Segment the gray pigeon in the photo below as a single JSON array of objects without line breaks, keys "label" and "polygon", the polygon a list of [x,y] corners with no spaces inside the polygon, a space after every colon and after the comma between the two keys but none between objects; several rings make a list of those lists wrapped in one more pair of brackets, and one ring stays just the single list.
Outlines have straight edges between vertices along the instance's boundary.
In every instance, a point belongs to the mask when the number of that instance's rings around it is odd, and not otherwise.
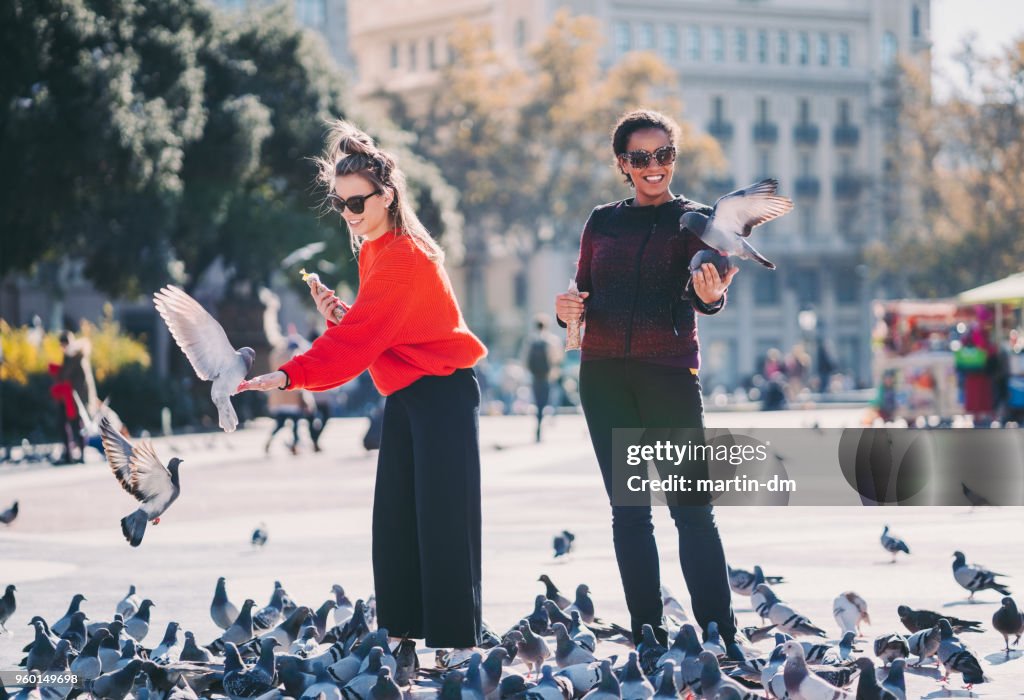
[{"label": "gray pigeon", "polygon": [[244,347],[236,351],[228,339],[223,327],[194,299],[177,287],[167,286],[154,294],[154,303],[175,340],[190,362],[197,376],[202,380],[212,382],[211,397],[218,410],[220,427],[226,432],[232,432],[237,428],[238,420],[230,399],[252,368],[256,355],[252,348]]},{"label": "gray pigeon", "polygon": [[85,625],[86,614],[80,611],[73,615],[70,623],[65,631],[61,636],[61,639],[67,640],[75,652],[80,651],[84,646],[88,638],[88,634]]},{"label": "gray pigeon", "polygon": [[555,660],[560,670],[570,666],[580,664],[588,664],[596,660],[593,654],[579,645],[571,639],[566,628],[562,623],[558,622],[552,627],[556,640]]},{"label": "gray pigeon", "polygon": [[35,618],[31,624],[35,627],[35,640],[28,651],[28,655],[23,664],[26,670],[46,670],[52,661],[56,643],[46,631],[45,622],[40,618]]},{"label": "gray pigeon", "polygon": [[184,644],[179,639],[179,633],[180,627],[177,622],[172,621],[168,623],[163,639],[160,644],[150,652],[149,657],[152,661],[158,664],[165,665],[178,662],[182,652]]},{"label": "gray pigeon", "polygon": [[107,460],[115,476],[126,492],[142,503],[137,510],[121,520],[122,533],[131,546],[136,547],[142,543],[148,521],[158,524],[161,516],[180,495],[179,467],[183,460],[173,456],[166,467],[158,458],[150,441],[143,441],[133,447],[104,417],[101,421],[101,436]]},{"label": "gray pigeon", "polygon": [[919,631],[913,634],[907,639],[909,653],[918,657],[918,661],[911,666],[921,666],[928,658],[935,657],[938,651],[941,639],[940,626],[936,625],[929,629]]},{"label": "gray pigeon", "polygon": [[948,621],[940,618],[939,623],[941,639],[938,652],[938,656],[944,670],[943,682],[948,680],[950,673],[954,671],[962,673],[964,682],[968,688],[977,683],[985,682],[991,680],[984,675],[979,659],[953,634],[952,628]]},{"label": "gray pigeon", "polygon": [[714,265],[720,277],[724,278],[728,273],[732,266],[728,256],[713,249],[702,249],[693,256],[689,264],[690,277],[687,281],[685,288],[688,291],[692,285],[692,275],[705,264],[710,263]]},{"label": "gray pigeon", "polygon": [[601,679],[597,686],[583,696],[583,700],[621,700],[623,698],[620,685],[616,677],[611,668],[611,662],[606,659],[601,661],[600,672]]},{"label": "gray pigeon", "polygon": [[124,700],[133,686],[134,680],[142,668],[143,661],[139,659],[133,659],[121,669],[102,675],[87,685],[89,692],[96,698],[101,698],[105,700]]},{"label": "gray pigeon", "polygon": [[954,554],[954,561],[952,566],[954,578],[959,585],[970,592],[969,600],[973,600],[975,592],[990,589],[995,590],[1005,596],[1011,595],[1006,585],[994,580],[998,577],[1006,575],[993,572],[983,567],[976,565],[968,565],[964,554],[957,550]]},{"label": "gray pigeon", "polygon": [[240,698],[252,698],[271,690],[273,686],[265,681],[265,670],[254,668],[247,668],[243,662],[235,645],[228,641],[225,646],[225,655],[223,685],[225,693],[233,700]]},{"label": "gray pigeon", "polygon": [[1010,654],[1009,641],[1011,636],[1016,636],[1014,646],[1018,645],[1024,632],[1024,615],[1019,610],[1015,602],[1010,596],[1002,598],[1000,609],[993,614],[992,623],[994,628],[1003,635],[1006,645],[1005,650],[1008,658]]},{"label": "gray pigeon", "polygon": [[759,696],[748,690],[737,681],[727,676],[723,676],[716,656],[711,652],[703,650],[698,658],[702,666],[700,680],[702,697],[713,698],[717,697],[722,693],[729,693],[727,688],[737,691],[741,700],[753,700]]},{"label": "gray pigeon", "polygon": [[636,647],[640,666],[644,673],[649,676],[653,675],[660,664],[660,660],[663,655],[667,653],[667,648],[658,641],[655,635],[653,627],[649,624],[642,625],[641,638]]},{"label": "gray pigeon", "polygon": [[566,608],[572,603],[566,597],[561,594],[558,588],[546,574],[542,574],[537,580],[544,583],[546,590],[545,596],[547,600],[551,601],[561,610]]},{"label": "gray pigeon", "polygon": [[210,609],[211,617],[216,625],[223,630],[228,629],[238,617],[239,611],[237,607],[229,601],[226,590],[226,581],[225,577],[219,577],[217,582],[213,599]]},{"label": "gray pigeon", "polygon": [[571,623],[568,629],[571,638],[578,644],[589,651],[594,652],[596,648],[597,638],[596,634],[584,623],[583,623],[578,610],[571,611]]},{"label": "gray pigeon", "polygon": [[975,621],[957,618],[952,616],[945,616],[931,610],[916,610],[905,605],[900,605],[897,610],[900,619],[909,632],[916,632],[928,629],[938,624],[939,619],[944,618],[948,620],[952,628],[956,633],[967,632],[973,632],[980,633],[984,631],[980,621]]},{"label": "gray pigeon", "polygon": [[774,623],[782,631],[795,635],[827,636],[825,632],[811,623],[810,620],[798,614],[790,607],[777,597],[767,584],[758,584],[751,598],[751,603],[758,614]]},{"label": "gray pigeon", "polygon": [[544,661],[551,656],[549,648],[542,636],[534,635],[526,618],[522,618],[518,627],[518,631],[522,636],[522,640],[517,642],[518,655],[527,665],[531,672],[537,672]]},{"label": "gray pigeon", "polygon": [[893,695],[898,700],[907,700],[904,671],[905,663],[905,659],[895,659],[892,663],[889,673],[882,683],[882,687]]},{"label": "gray pigeon", "polygon": [[268,532],[265,523],[260,523],[258,527],[253,532],[251,538],[251,543],[253,547],[264,547],[268,539]]},{"label": "gray pigeon", "polygon": [[391,668],[386,667],[382,667],[378,673],[377,683],[371,689],[369,695],[369,700],[401,700],[403,697],[402,691],[392,678]]},{"label": "gray pigeon", "polygon": [[908,642],[902,635],[896,634],[886,634],[876,638],[874,642],[874,654],[887,666],[894,660],[898,658],[907,658],[910,653]]},{"label": "gray pigeon", "polygon": [[892,554],[892,562],[894,563],[896,560],[897,553],[902,552],[908,554],[910,553],[909,546],[901,539],[889,534],[889,526],[885,525],[881,536],[880,541],[884,549]]},{"label": "gray pigeon", "polygon": [[16,610],[16,601],[15,596],[16,586],[10,583],[6,588],[4,595],[0,599],[0,629],[4,632],[8,631],[5,624],[13,615]]},{"label": "gray pigeon", "polygon": [[895,696],[890,692],[879,685],[876,674],[876,668],[873,662],[867,657],[860,657],[855,661],[855,665],[860,671],[856,693],[856,700],[896,700]]},{"label": "gray pigeon", "polygon": [[191,631],[184,632],[185,640],[179,657],[180,661],[207,663],[211,662],[211,657],[208,651],[198,646]]},{"label": "gray pigeon", "polygon": [[102,673],[102,663],[98,654],[101,643],[111,635],[107,629],[100,629],[86,644],[79,655],[70,665],[70,669],[79,679],[87,681],[97,679]]},{"label": "gray pigeon", "polygon": [[81,603],[88,601],[84,595],[79,593],[74,595],[64,616],[51,626],[51,631],[58,636],[63,634],[67,629],[74,614],[80,611]]},{"label": "gray pigeon", "polygon": [[127,619],[134,615],[138,609],[141,601],[137,593],[135,585],[130,585],[129,590],[125,597],[117,604],[116,610],[116,614],[120,614],[122,618]]},{"label": "gray pigeon", "polygon": [[691,232],[701,238],[705,244],[725,255],[733,255],[743,259],[751,259],[770,269],[775,269],[775,265],[766,259],[746,241],[753,228],[788,213],[794,207],[791,200],[777,195],[778,181],[774,179],[766,179],[747,187],[727,194],[718,199],[710,216],[694,211],[685,212],[680,219],[680,229]]},{"label": "gray pigeon", "polygon": [[149,632],[150,615],[151,609],[155,605],[152,600],[147,598],[142,601],[139,608],[135,615],[125,621],[124,626],[127,633],[138,642],[142,642]]},{"label": "gray pigeon", "polygon": [[784,652],[787,657],[783,671],[785,688],[790,697],[802,698],[806,700],[838,700],[851,697],[848,693],[831,685],[825,680],[810,672],[806,664],[803,649],[800,643],[790,639],[783,646]]},{"label": "gray pigeon", "polygon": [[19,505],[18,501],[16,501],[7,509],[0,512],[0,524],[9,525],[15,520],[19,512]]}]

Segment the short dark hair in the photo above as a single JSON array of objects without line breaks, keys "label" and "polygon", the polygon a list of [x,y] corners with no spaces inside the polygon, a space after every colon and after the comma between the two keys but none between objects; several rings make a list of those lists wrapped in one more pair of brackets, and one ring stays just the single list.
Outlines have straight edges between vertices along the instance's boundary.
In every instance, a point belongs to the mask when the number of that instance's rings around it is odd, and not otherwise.
[{"label": "short dark hair", "polygon": [[68,345],[72,338],[71,333],[65,330],[66,331],[61,331],[58,337],[59,343],[62,345]]},{"label": "short dark hair", "polygon": [[[627,145],[632,134],[642,129],[660,129],[668,135],[672,144],[677,145],[679,130],[677,123],[670,117],[654,110],[634,110],[623,115],[615,125],[612,136],[612,146],[614,155],[616,159],[616,167],[618,167],[618,157],[627,152]],[[631,179],[625,174],[625,182],[632,185]]]}]

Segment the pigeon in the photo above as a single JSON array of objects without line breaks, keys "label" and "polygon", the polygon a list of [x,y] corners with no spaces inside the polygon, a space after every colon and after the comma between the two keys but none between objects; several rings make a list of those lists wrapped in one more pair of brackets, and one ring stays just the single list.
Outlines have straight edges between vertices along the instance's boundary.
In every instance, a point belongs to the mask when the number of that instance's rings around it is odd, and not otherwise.
[{"label": "pigeon", "polygon": [[401,700],[403,697],[402,691],[393,679],[391,669],[387,667],[382,667],[378,673],[376,684],[371,688],[368,696],[368,700]]},{"label": "pigeon", "polygon": [[748,638],[750,642],[755,644],[772,638],[773,630],[777,627],[773,623],[765,626],[750,626],[742,628],[741,632]]},{"label": "pigeon", "polygon": [[547,600],[551,601],[561,610],[567,608],[571,603],[566,597],[562,595],[557,587],[546,574],[540,576],[537,580],[544,583],[546,590],[545,596]]},{"label": "pigeon", "polygon": [[327,631],[322,641],[326,643],[332,643],[339,640],[347,652],[361,639],[370,632],[366,619],[366,603],[361,599],[357,599],[352,616],[342,624]]},{"label": "pigeon", "polygon": [[268,605],[261,609],[253,615],[253,627],[255,632],[261,632],[270,629],[279,624],[283,617],[283,601],[286,594],[284,588],[276,588]]},{"label": "pigeon", "polygon": [[334,621],[335,625],[341,625],[353,616],[354,607],[351,601],[347,596],[342,586],[334,584],[331,592],[335,597],[336,607],[334,610]]},{"label": "pigeon", "polygon": [[998,577],[1006,575],[993,572],[983,567],[976,565],[968,565],[963,552],[957,551],[953,553],[954,561],[952,566],[954,578],[959,585],[970,592],[969,600],[973,600],[975,593],[982,590],[992,589],[1005,596],[1010,596],[1010,591],[1005,585],[994,580]]},{"label": "pigeon", "polygon": [[261,547],[265,546],[268,539],[268,532],[265,523],[260,523],[258,527],[253,532],[251,538],[251,543],[253,547]]},{"label": "pigeon", "polygon": [[82,594],[75,594],[70,602],[69,607],[65,615],[52,625],[50,629],[55,635],[62,635],[67,629],[74,614],[79,612],[81,603],[87,601],[86,597]]},{"label": "pigeon", "polygon": [[210,663],[212,658],[207,650],[198,646],[191,631],[184,632],[185,640],[179,658],[180,661],[205,663]]},{"label": "pigeon", "polygon": [[564,624],[557,622],[552,628],[556,641],[555,660],[560,669],[579,664],[588,664],[597,660],[590,651],[580,646],[571,639]]},{"label": "pigeon", "polygon": [[174,456],[166,466],[158,458],[151,443],[144,441],[133,447],[104,417],[101,421],[101,436],[107,460],[115,476],[126,492],[136,498],[141,504],[137,511],[121,519],[122,533],[131,546],[137,547],[141,544],[148,522],[159,523],[161,516],[180,495],[179,466],[183,461]]},{"label": "pigeon", "polygon": [[481,671],[482,656],[478,653],[473,653],[470,658],[461,690],[461,700],[484,700],[485,696]]},{"label": "pigeon", "polygon": [[60,642],[59,638],[55,640],[47,631],[45,621],[37,617],[30,623],[35,629],[35,637],[33,643],[29,646],[28,653],[21,665],[27,670],[44,670],[50,666],[56,646]]},{"label": "pigeon", "polygon": [[100,629],[86,644],[79,655],[70,665],[70,670],[82,680],[89,681],[98,678],[102,673],[102,663],[98,655],[101,643],[111,635],[107,629]]},{"label": "pigeon", "polygon": [[653,697],[663,700],[677,700],[680,696],[676,681],[676,665],[671,659],[667,659],[661,668],[661,676],[655,693]]},{"label": "pigeon", "polygon": [[833,686],[825,680],[810,672],[806,664],[803,648],[799,642],[790,639],[782,646],[787,659],[783,668],[783,677],[786,692],[792,697],[807,700],[838,700],[852,697],[849,693]]},{"label": "pigeon", "polygon": [[168,623],[164,636],[160,644],[150,652],[149,656],[151,660],[158,664],[165,665],[178,662],[183,648],[183,642],[180,641],[178,635],[180,627],[177,622],[172,621]]},{"label": "pigeon", "polygon": [[582,698],[585,700],[622,700],[623,696],[621,691],[621,687],[616,677],[611,668],[611,662],[606,659],[601,662],[600,669],[600,682]]},{"label": "pigeon", "polygon": [[555,536],[553,541],[554,557],[557,558],[569,554],[572,550],[575,535],[567,530],[563,530],[562,532]]},{"label": "pigeon", "polygon": [[262,681],[269,685],[274,685],[275,663],[275,648],[281,646],[277,639],[273,638],[264,638],[260,644],[260,650],[258,658],[251,670],[256,681]]},{"label": "pigeon", "polygon": [[0,599],[0,630],[6,633],[8,631],[5,624],[13,615],[16,610],[16,599],[14,594],[17,589],[15,585],[10,584],[6,587],[4,595]]},{"label": "pigeon", "polygon": [[518,627],[518,631],[522,636],[522,640],[517,640],[517,647],[518,657],[524,661],[532,673],[536,672],[544,661],[551,656],[549,648],[543,637],[534,634],[527,619],[523,617]]},{"label": "pigeon", "polygon": [[918,661],[911,666],[920,666],[929,658],[934,657],[937,653],[941,639],[940,627],[937,625],[929,629],[918,631],[907,638],[908,650],[910,654],[918,657]]},{"label": "pigeon", "polygon": [[224,632],[221,636],[206,648],[215,653],[222,653],[228,643],[237,645],[250,641],[254,636],[252,617],[252,609],[256,603],[251,599],[246,599],[235,621]]},{"label": "pigeon", "polygon": [[663,613],[667,619],[675,620],[680,623],[690,620],[684,608],[668,587],[663,584],[661,586],[661,592],[663,608]]},{"label": "pigeon", "polygon": [[[526,700],[528,691],[534,688],[536,684],[528,682],[519,674],[510,674],[501,679],[498,689],[496,693],[499,700]],[[444,677],[446,682],[450,676],[458,676],[460,685],[456,690],[455,700],[461,697],[461,674],[457,671],[452,672]],[[442,697],[439,693],[438,698]]]},{"label": "pigeon", "polygon": [[643,700],[654,696],[654,688],[644,675],[639,665],[639,659],[636,651],[630,651],[624,667],[619,671],[618,678],[623,700]]},{"label": "pigeon", "polygon": [[535,606],[533,611],[527,618],[531,629],[535,634],[542,635],[549,633],[550,620],[543,604],[547,601],[544,595],[537,595],[535,598]]},{"label": "pigeon", "polygon": [[842,632],[855,631],[857,635],[861,634],[861,622],[871,624],[866,601],[854,591],[847,591],[837,596],[833,603],[833,615],[839,627]]},{"label": "pigeon", "polygon": [[896,634],[886,634],[876,638],[873,646],[875,655],[882,661],[884,665],[888,665],[894,660],[898,658],[907,658],[910,653],[908,642],[902,635]]},{"label": "pigeon", "polygon": [[120,614],[124,620],[133,616],[140,606],[141,600],[138,596],[135,585],[130,585],[129,590],[125,597],[116,605],[116,614]]},{"label": "pigeon", "polygon": [[68,662],[68,657],[71,652],[71,645],[67,639],[62,639],[56,647],[53,658],[48,668],[43,670],[43,674],[52,678],[46,689],[52,693],[56,693],[57,697],[65,698],[71,689],[71,674]]},{"label": "pigeon", "polygon": [[271,690],[273,686],[265,680],[265,670],[257,668],[247,668],[240,657],[237,647],[228,641],[225,645],[225,655],[223,685],[225,693],[233,700],[237,698],[249,698],[257,696]]},{"label": "pigeon", "polygon": [[344,696],[349,697],[366,698],[370,689],[375,685],[379,671],[383,667],[382,660],[384,656],[383,649],[379,646],[375,646],[369,650],[368,656],[364,661],[364,668],[344,686]]},{"label": "pigeon", "polygon": [[804,650],[805,660],[809,663],[814,663],[828,665],[841,665],[850,660],[854,652],[853,645],[855,634],[852,630],[844,633],[837,647],[829,644],[814,644],[807,642],[800,642]]},{"label": "pigeon", "polygon": [[329,618],[337,606],[336,602],[332,599],[328,599],[315,611],[312,621],[316,629],[316,641],[319,643],[323,638],[326,633],[327,626]]},{"label": "pigeon", "polygon": [[[482,663],[480,667],[483,691],[485,695],[490,695],[498,688],[501,678],[505,661],[508,657],[508,652],[500,645],[489,650],[487,657]],[[399,661],[397,654],[396,655],[396,661]],[[415,671],[413,671],[413,675],[409,677],[414,677]]]},{"label": "pigeon", "polygon": [[142,659],[133,659],[122,668],[102,675],[86,686],[94,698],[101,698],[105,700],[124,700],[133,687],[135,678],[141,670],[143,663]]},{"label": "pigeon", "polygon": [[555,676],[568,679],[572,685],[574,693],[574,697],[581,697],[594,688],[599,684],[601,679],[600,662],[596,661],[588,664],[579,664],[567,667],[558,671]]},{"label": "pigeon", "polygon": [[642,627],[641,639],[636,648],[641,669],[645,674],[649,676],[653,675],[660,663],[661,658],[669,651],[657,639],[652,625],[645,623]]},{"label": "pigeon", "polygon": [[1018,645],[1024,632],[1024,615],[1018,609],[1015,602],[1010,596],[1002,598],[1000,609],[993,614],[992,621],[993,627],[1004,636],[1006,656],[1010,656],[1010,644],[1009,640],[1011,636],[1016,636],[1014,646]]},{"label": "pigeon", "polygon": [[74,651],[80,651],[84,646],[88,638],[88,634],[84,623],[86,616],[84,612],[79,611],[73,615],[70,623],[65,631],[61,636],[61,640],[67,640]]},{"label": "pigeon", "polygon": [[6,510],[0,511],[0,524],[9,525],[17,518],[19,511],[19,501],[14,501],[12,505],[8,508]]},{"label": "pigeon", "polygon": [[685,288],[688,291],[692,285],[692,275],[705,264],[709,263],[714,265],[720,277],[725,278],[732,266],[727,254],[721,253],[717,250],[713,249],[701,249],[692,258],[689,264],[690,277],[687,281]]},{"label": "pigeon", "polygon": [[941,637],[938,653],[939,660],[943,667],[944,671],[943,681],[947,681],[951,672],[956,671],[961,673],[965,684],[968,689],[975,684],[991,680],[985,676],[978,659],[954,634],[951,626],[947,620],[941,618],[938,623]]},{"label": "pigeon", "polygon": [[897,553],[902,552],[909,554],[910,550],[906,543],[902,539],[893,536],[889,534],[889,526],[885,524],[880,540],[883,547],[886,551],[892,554],[892,562],[895,564]]},{"label": "pigeon", "polygon": [[298,638],[301,628],[306,619],[313,615],[312,609],[304,606],[300,606],[271,630],[261,635],[260,639],[269,638],[275,638],[281,646],[287,648]]},{"label": "pigeon", "polygon": [[961,482],[962,492],[965,497],[971,504],[972,508],[980,506],[990,506],[992,505],[990,501],[982,495],[972,490],[963,482]]},{"label": "pigeon", "polygon": [[904,670],[906,663],[904,659],[895,659],[892,663],[888,675],[882,682],[882,687],[899,700],[907,700]]},{"label": "pigeon", "polygon": [[774,179],[764,179],[745,188],[737,190],[723,196],[716,201],[710,216],[694,211],[685,212],[680,219],[680,230],[690,232],[700,237],[705,244],[724,255],[733,255],[743,259],[751,259],[770,269],[775,269],[775,265],[766,259],[746,241],[753,228],[788,213],[794,207],[791,200],[777,195],[778,181]]},{"label": "pigeon", "polygon": [[949,616],[945,616],[933,611],[925,610],[915,610],[905,605],[899,605],[898,610],[898,615],[901,621],[910,632],[916,632],[933,627],[938,624],[939,619],[946,618],[956,633],[969,632],[975,632],[980,633],[984,631],[980,621],[972,621]]},{"label": "pigeon", "polygon": [[138,610],[134,616],[125,621],[124,626],[126,632],[137,641],[140,642],[146,637],[149,631],[150,615],[151,608],[154,607],[153,601],[147,598],[142,601]]},{"label": "pigeon", "polygon": [[229,601],[226,590],[226,581],[225,577],[219,577],[217,583],[213,599],[210,609],[211,616],[215,624],[223,630],[227,630],[234,622],[238,617],[239,612],[236,606]]},{"label": "pigeon", "polygon": [[712,652],[702,651],[699,658],[702,668],[700,678],[700,687],[701,697],[714,698],[724,693],[731,693],[731,689],[737,692],[742,700],[752,700],[759,696],[750,691],[730,677],[722,675],[717,658]]},{"label": "pigeon", "polygon": [[790,607],[781,601],[777,597],[767,584],[758,584],[751,598],[751,602],[758,614],[776,624],[780,630],[795,635],[827,636],[823,630],[813,625],[810,620],[798,614]]},{"label": "pigeon", "polygon": [[[536,686],[529,691],[528,696],[529,700],[570,700],[574,695],[573,687],[568,679],[563,677],[555,678],[550,665],[545,664],[541,669],[541,679],[537,682]],[[464,693],[463,698],[467,698]]]},{"label": "pigeon", "polygon": [[236,351],[230,342],[222,326],[194,299],[179,288],[168,285],[154,294],[154,305],[164,320],[171,334],[188,359],[198,377],[205,381],[212,381],[211,397],[218,411],[220,427],[226,432],[232,432],[237,428],[238,419],[230,399],[252,368],[255,358],[255,351],[249,347],[243,347]]},{"label": "pigeon", "polygon": [[889,691],[880,686],[877,679],[875,665],[868,657],[861,657],[856,660],[855,665],[860,671],[856,693],[856,700],[896,700],[896,697]]},{"label": "pigeon", "polygon": [[[573,625],[572,618],[563,612],[553,600],[545,600],[543,604],[544,609],[547,614],[551,626],[558,621],[563,624],[568,631]],[[572,611],[577,613],[578,616],[578,611]]]},{"label": "pigeon", "polygon": [[585,623],[590,624],[594,622],[595,616],[593,601],[590,597],[590,588],[585,584],[581,584],[576,588],[575,600],[566,610],[567,613],[574,609],[579,611],[581,617]]},{"label": "pigeon", "polygon": [[570,636],[576,643],[592,652],[596,650],[596,644],[597,636],[589,627],[582,622],[579,611],[575,610],[571,612],[571,624],[568,629]]}]

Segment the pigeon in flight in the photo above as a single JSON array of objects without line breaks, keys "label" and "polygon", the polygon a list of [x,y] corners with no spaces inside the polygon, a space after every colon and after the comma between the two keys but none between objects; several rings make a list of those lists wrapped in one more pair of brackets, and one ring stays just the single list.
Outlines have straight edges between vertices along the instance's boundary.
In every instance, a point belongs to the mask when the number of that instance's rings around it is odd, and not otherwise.
[{"label": "pigeon in flight", "polygon": [[746,241],[753,228],[779,217],[793,210],[792,200],[777,195],[778,181],[774,179],[766,179],[747,187],[727,194],[717,200],[710,216],[694,211],[685,212],[680,219],[680,229],[697,235],[708,245],[724,255],[733,255],[743,259],[751,259],[770,269],[775,269],[775,265],[766,259]]},{"label": "pigeon in flight", "polygon": [[14,501],[11,507],[3,511],[0,511],[0,524],[9,525],[17,518],[19,511],[19,506],[18,501]]},{"label": "pigeon in flight", "polygon": [[230,399],[254,365],[255,353],[252,348],[244,347],[236,351],[228,339],[223,327],[193,298],[177,287],[167,286],[154,294],[154,304],[177,343],[187,357],[198,377],[205,381],[212,381],[211,397],[218,410],[220,427],[226,432],[232,432],[237,428],[238,419]]},{"label": "pigeon in flight", "polygon": [[179,468],[182,460],[176,457],[172,458],[166,466],[158,458],[151,443],[144,441],[134,447],[112,427],[105,417],[101,421],[101,436],[107,460],[115,476],[124,489],[141,503],[137,511],[121,519],[122,531],[126,539],[135,548],[141,544],[148,521],[159,524],[160,517],[178,497],[180,493]]},{"label": "pigeon in flight", "polygon": [[995,578],[1006,575],[993,572],[981,566],[967,564],[965,556],[962,552],[957,551],[953,553],[954,559],[952,567],[954,578],[959,585],[970,592],[969,600],[973,600],[974,593],[982,590],[993,589],[1005,596],[1011,595],[1005,584],[996,581]]}]

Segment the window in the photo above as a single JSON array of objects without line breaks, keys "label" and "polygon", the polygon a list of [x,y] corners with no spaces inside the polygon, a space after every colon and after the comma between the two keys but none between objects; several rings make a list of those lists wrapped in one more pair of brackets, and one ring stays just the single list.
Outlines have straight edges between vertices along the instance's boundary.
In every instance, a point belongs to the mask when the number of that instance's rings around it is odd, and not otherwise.
[{"label": "window", "polygon": [[808,124],[810,120],[810,103],[808,99],[802,98],[799,102],[799,122],[802,126]]},{"label": "window", "polygon": [[700,61],[703,53],[702,46],[702,35],[701,28],[697,26],[690,26],[688,34],[688,54],[691,61]]},{"label": "window", "polygon": [[801,306],[815,304],[820,301],[820,279],[817,269],[809,268],[798,269],[792,272],[792,281],[798,302]]},{"label": "window", "polygon": [[418,67],[417,66],[418,60],[417,62],[418,54],[417,45],[415,41],[409,43],[408,50],[408,55],[409,71],[416,71]]},{"label": "window", "polygon": [[764,124],[768,122],[769,110],[768,100],[765,98],[759,98],[757,102],[757,109],[758,123]]},{"label": "window", "polygon": [[891,66],[895,64],[898,47],[897,38],[893,32],[886,32],[883,37],[881,54],[883,66]]},{"label": "window", "polygon": [[714,123],[721,123],[724,119],[724,99],[720,96],[716,96],[712,98],[712,110]]},{"label": "window", "polygon": [[628,22],[620,21],[616,21],[614,31],[616,51],[620,54],[624,54],[628,52],[632,49],[632,39],[630,26]]},{"label": "window", "polygon": [[521,49],[525,47],[527,42],[527,29],[526,20],[522,18],[517,20],[515,28],[515,44],[517,48]]},{"label": "window", "polygon": [[326,0],[296,0],[295,11],[297,21],[307,27],[316,28],[321,28],[326,22]]},{"label": "window", "polygon": [[[755,304],[763,306],[778,304],[780,295],[778,280],[778,276],[774,271],[758,269],[754,274],[754,298]],[[777,343],[773,342],[769,347],[777,347]]]},{"label": "window", "polygon": [[662,48],[663,54],[667,59],[674,60],[678,59],[679,53],[679,35],[677,25],[668,25],[664,27]]},{"label": "window", "polygon": [[912,36],[918,39],[921,35],[921,15],[920,8],[915,5],[912,9]]},{"label": "window", "polygon": [[810,48],[809,43],[809,35],[805,32],[800,32],[798,35],[798,61],[799,65],[808,65]]},{"label": "window", "polygon": [[838,37],[837,54],[837,60],[839,67],[850,67],[850,44],[849,35],[843,34]]},{"label": "window", "polygon": [[735,50],[736,60],[740,62],[747,62],[748,58],[748,54],[747,35],[746,30],[741,29],[737,29],[735,33]]},{"label": "window", "polygon": [[841,304],[849,304],[858,302],[858,294],[860,281],[855,267],[845,266],[836,270],[834,277],[836,301]]},{"label": "window", "polygon": [[771,177],[772,173],[771,160],[771,154],[769,149],[760,149],[758,152],[758,162],[759,172],[756,179],[762,179]]},{"label": "window", "polygon": [[390,65],[391,69],[395,69],[399,68],[399,47],[396,41],[390,44]]},{"label": "window", "polygon": [[830,55],[830,40],[828,34],[822,33],[818,35],[818,64],[821,66],[825,66],[829,65]]},{"label": "window", "polygon": [[783,65],[788,64],[789,58],[789,35],[785,32],[780,32],[778,39],[778,62]]},{"label": "window", "polygon": [[848,125],[850,120],[850,108],[849,101],[845,99],[841,99],[838,103],[838,111],[839,123],[844,126]]},{"label": "window", "polygon": [[757,45],[757,50],[758,62],[762,64],[768,63],[768,54],[769,50],[768,45],[769,40],[767,31],[762,30],[758,32]]},{"label": "window", "polygon": [[650,23],[642,23],[639,28],[638,50],[653,50],[655,47],[655,32],[654,25]]},{"label": "window", "polygon": [[725,37],[723,28],[713,28],[711,39],[711,57],[714,62],[723,62],[725,59]]}]

